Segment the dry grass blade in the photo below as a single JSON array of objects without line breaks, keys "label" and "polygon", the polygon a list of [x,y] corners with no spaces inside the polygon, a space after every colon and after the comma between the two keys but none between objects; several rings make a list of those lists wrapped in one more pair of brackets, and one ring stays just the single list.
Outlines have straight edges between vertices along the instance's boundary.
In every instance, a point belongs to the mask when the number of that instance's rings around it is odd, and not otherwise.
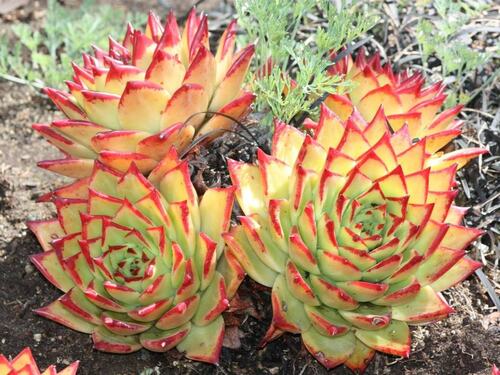
[{"label": "dry grass blade", "polygon": [[478,277],[485,288],[492,302],[493,302],[497,309],[497,311],[500,311],[500,299],[491,283],[484,273],[481,269],[479,269],[475,271],[475,272]]}]

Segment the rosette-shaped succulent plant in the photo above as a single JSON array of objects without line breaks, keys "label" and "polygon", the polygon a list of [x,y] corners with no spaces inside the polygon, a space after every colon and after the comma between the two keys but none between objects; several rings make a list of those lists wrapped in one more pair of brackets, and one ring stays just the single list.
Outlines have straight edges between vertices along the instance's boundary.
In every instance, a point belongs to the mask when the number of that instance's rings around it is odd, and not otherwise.
[{"label": "rosette-shaped succulent plant", "polygon": [[258,165],[230,162],[229,169],[239,203],[245,215],[239,218],[240,224],[224,235],[230,254],[237,258],[250,277],[261,284],[272,288],[273,319],[265,340],[274,338],[285,332],[300,333],[306,348],[328,369],[343,363],[355,371],[362,372],[376,351],[399,356],[408,356],[410,351],[410,332],[407,324],[418,324],[443,319],[453,311],[439,293],[464,279],[481,265],[465,256],[465,249],[482,231],[459,225],[466,210],[453,205],[456,169],[482,150],[466,150],[442,156],[431,155],[427,150],[429,139],[425,137],[413,144],[406,126],[393,135],[380,112],[368,125],[355,116],[343,121],[324,105],[319,122],[310,136],[282,123],[276,123],[271,155],[258,151]]},{"label": "rosette-shaped succulent plant", "polygon": [[76,375],[79,363],[78,360],[60,372],[57,372],[55,366],[51,366],[42,373],[39,369],[33,356],[30,348],[26,348],[18,354],[11,362],[5,356],[0,354],[0,375]]},{"label": "rosette-shaped succulent plant", "polygon": [[117,353],[127,353],[136,351],[143,347],[153,351],[163,352],[175,347],[192,359],[214,363],[218,360],[224,332],[224,323],[221,313],[228,307],[228,300],[244,274],[235,261],[222,255],[224,244],[221,235],[229,226],[234,192],[234,188],[215,188],[207,190],[200,202],[189,178],[187,162],[179,162],[174,147],[146,180],[133,163],[126,173],[115,171],[97,162],[84,191],[76,181],[72,188],[64,187],[54,200],[58,215],[56,219],[28,223],[45,251],[33,256],[32,261],[47,279],[65,294],[53,303],[36,311],[41,315],[78,331],[92,334],[94,345],[98,350]]},{"label": "rosette-shaped succulent plant", "polygon": [[255,95],[241,88],[255,47],[251,45],[235,53],[236,22],[232,21],[222,36],[215,56],[210,52],[208,27],[206,15],[197,15],[193,8],[181,35],[174,13],[169,14],[164,28],[155,14],[150,13],[145,34],[129,25],[124,40],[120,43],[110,38],[108,52],[95,48],[94,57],[83,53],[83,67],[73,64],[74,72],[73,80],[66,82],[70,93],[49,88],[44,91],[69,119],[56,121],[51,124],[35,124],[33,128],[66,155],[64,159],[39,162],[41,167],[69,177],[80,178],[90,175],[95,158],[116,170],[125,171],[133,161],[142,173],[150,172],[164,156],[172,144],[181,150],[192,141],[194,137],[213,135],[219,130],[228,128],[248,112]]},{"label": "rosette-shaped succulent plant", "polygon": [[344,121],[351,115],[360,116],[369,122],[374,118],[381,104],[388,123],[394,132],[399,130],[403,125],[407,124],[409,133],[412,138],[422,138],[427,135],[432,142],[441,147],[459,134],[462,122],[454,119],[463,106],[459,105],[438,113],[447,96],[443,92],[445,87],[441,82],[425,87],[425,76],[420,72],[413,72],[403,71],[399,73],[394,73],[390,64],[381,65],[379,52],[367,59],[363,48],[361,48],[354,62],[351,56],[347,55],[330,68],[330,73],[339,75],[352,82],[352,86],[349,93],[345,95],[331,95],[325,103]]}]

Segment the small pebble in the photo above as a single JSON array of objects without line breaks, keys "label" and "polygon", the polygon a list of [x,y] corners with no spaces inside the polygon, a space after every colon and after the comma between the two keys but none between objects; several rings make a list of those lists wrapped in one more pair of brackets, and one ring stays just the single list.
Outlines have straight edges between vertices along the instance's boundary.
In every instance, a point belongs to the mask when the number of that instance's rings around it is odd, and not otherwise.
[{"label": "small pebble", "polygon": [[33,335],[34,340],[38,343],[40,342],[42,338],[42,334],[38,333],[37,333]]},{"label": "small pebble", "polygon": [[34,271],[34,267],[30,264],[32,263],[28,263],[28,265],[27,263],[25,267],[24,270],[25,268],[25,272],[26,274],[30,274]]}]

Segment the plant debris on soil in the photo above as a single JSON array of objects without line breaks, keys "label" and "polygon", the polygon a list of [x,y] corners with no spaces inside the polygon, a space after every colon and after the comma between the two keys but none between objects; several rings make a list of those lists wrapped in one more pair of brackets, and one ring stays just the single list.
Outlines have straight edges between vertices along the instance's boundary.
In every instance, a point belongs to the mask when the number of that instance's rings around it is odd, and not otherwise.
[{"label": "plant debris on soil", "polygon": [[[80,374],[132,375],[138,374],[351,374],[343,366],[329,372],[314,360],[301,343],[299,336],[287,334],[259,350],[259,342],[267,329],[271,316],[270,291],[246,279],[226,317],[227,333],[219,365],[214,366],[188,360],[175,351],[159,354],[144,350],[128,355],[112,355],[93,350],[90,335],[78,333],[35,315],[32,310],[47,305],[62,294],[49,284],[30,263],[29,256],[42,251],[35,238],[26,228],[25,221],[51,217],[53,211],[51,205],[35,203],[35,199],[53,188],[64,183],[65,179],[36,168],[36,161],[55,157],[57,152],[31,130],[31,124],[63,117],[46,98],[28,87],[0,81],[0,353],[14,355],[29,345],[42,370],[54,362],[60,368],[80,359]],[[456,374],[489,374],[494,363],[500,364],[500,314],[493,306],[481,281],[473,275],[469,280],[445,293],[447,299],[456,311],[448,320],[413,328],[412,356],[406,359],[377,354],[365,374],[417,374],[421,375]],[[471,143],[490,147],[490,154],[464,168],[459,180],[461,192],[458,203],[473,207],[467,217],[467,225],[480,227],[488,232],[471,248],[471,256],[484,264],[484,272],[498,293],[499,227],[499,139],[498,90],[475,100],[463,114],[468,126],[464,136],[455,145],[459,147]],[[249,127],[250,133],[237,129],[208,144],[192,149],[189,155],[193,179],[200,192],[211,186],[225,186],[229,184],[226,166],[227,159],[254,161],[257,147],[269,148],[271,129],[254,125]],[[142,11],[151,7],[163,13],[167,10],[156,1],[112,1]],[[182,11],[190,1],[164,1],[169,6],[182,5]],[[28,20],[30,6],[16,11]],[[217,2],[210,1],[211,10]],[[5,21],[0,18],[0,28]],[[79,2],[67,1],[73,5]]]},{"label": "plant debris on soil", "polygon": [[261,126],[257,123],[250,123],[246,125],[240,125],[233,130],[225,133],[211,142],[198,148],[194,149],[186,155],[189,161],[191,169],[191,176],[194,184],[200,195],[210,187],[224,187],[232,185],[227,168],[227,161],[231,159],[248,163],[255,162],[257,149],[259,148],[268,153],[270,152],[270,146],[272,135],[271,127]]}]

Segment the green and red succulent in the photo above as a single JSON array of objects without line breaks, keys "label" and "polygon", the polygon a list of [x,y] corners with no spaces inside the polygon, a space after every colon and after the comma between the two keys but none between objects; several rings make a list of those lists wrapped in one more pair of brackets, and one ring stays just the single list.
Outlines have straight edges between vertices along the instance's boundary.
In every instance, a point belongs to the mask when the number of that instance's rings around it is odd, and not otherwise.
[{"label": "green and red succulent", "polygon": [[[330,71],[355,83],[347,95],[330,95],[321,107],[319,122],[307,121],[308,134],[276,121],[271,156],[259,150],[257,165],[229,161],[229,170],[234,187],[208,189],[200,200],[192,184],[187,161],[179,161],[178,154],[194,139],[228,127],[247,114],[255,96],[241,88],[255,49],[251,45],[235,53],[235,21],[231,22],[222,37],[215,55],[210,52],[207,17],[191,11],[182,34],[171,12],[164,27],[151,12],[144,33],[129,26],[122,44],[110,39],[108,53],[96,48],[93,56],[83,54],[83,67],[74,66],[74,79],[68,83],[69,93],[47,88],[46,93],[69,119],[46,124],[37,124],[33,127],[66,155],[65,159],[40,162],[41,167],[78,180],[41,198],[55,203],[57,218],[29,223],[44,251],[31,257],[36,266],[64,295],[36,313],[81,332],[91,334],[96,349],[116,353],[129,353],[144,348],[163,353],[175,347],[191,359],[217,364],[224,334],[223,314],[246,272],[254,280],[272,289],[273,319],[264,341],[268,342],[286,332],[301,334],[306,347],[327,369],[343,364],[355,371],[363,372],[376,351],[404,357],[410,353],[410,325],[441,320],[454,311],[439,293],[461,281],[480,265],[466,256],[465,249],[482,231],[460,225],[466,209],[454,206],[456,170],[485,150],[476,148],[444,153],[439,151],[460,133],[461,122],[454,119],[461,106],[438,113],[445,99],[441,82],[425,88],[422,74],[394,73],[389,65],[382,66],[378,54],[367,60],[362,50],[354,63],[350,56],[343,57]],[[239,225],[229,228],[234,194],[243,212]],[[0,359],[0,366],[15,366]]]},{"label": "green and red succulent", "polygon": [[83,178],[92,174],[94,159],[124,173],[133,162],[143,174],[150,172],[166,154],[173,144],[180,152],[196,137],[213,135],[218,131],[229,128],[237,121],[247,114],[254,98],[253,94],[243,89],[244,79],[254,53],[254,46],[250,45],[235,53],[236,21],[232,21],[222,35],[215,55],[210,51],[207,15],[197,15],[194,9],[189,15],[182,34],[179,30],[175,15],[169,13],[164,28],[155,14],[150,13],[145,33],[129,25],[125,37],[121,43],[110,38],[108,52],[95,47],[94,56],[83,54],[83,68],[73,63],[74,73],[73,80],[66,82],[70,92],[47,88],[46,93],[67,118],[48,124],[34,124],[34,129],[64,153],[66,157],[59,160],[41,161],[38,166],[73,178]]},{"label": "green and red succulent", "polygon": [[82,190],[80,181],[58,193],[54,200],[58,218],[28,223],[45,251],[32,256],[32,261],[45,277],[65,294],[53,303],[37,310],[38,314],[78,331],[91,334],[96,349],[116,353],[128,353],[144,348],[161,353],[175,347],[189,358],[214,363],[218,362],[224,331],[224,321],[221,315],[226,309],[230,298],[243,277],[243,272],[235,260],[223,255],[224,244],[221,233],[229,228],[234,188],[213,188],[208,190],[200,200],[190,180],[187,161],[179,161],[173,147],[163,160],[151,173],[147,180],[132,163],[127,172],[118,172],[96,161],[91,175]]},{"label": "green and red succulent", "polygon": [[55,366],[51,366],[42,373],[39,369],[33,356],[30,348],[25,348],[10,362],[5,356],[0,354],[0,375],[76,375],[79,363],[78,360],[59,372],[57,372]]},{"label": "green and red succulent", "polygon": [[345,122],[350,115],[360,117],[369,123],[375,117],[382,105],[386,120],[393,132],[398,132],[405,124],[412,139],[427,137],[429,143],[435,143],[434,149],[438,149],[460,134],[461,121],[455,120],[455,116],[459,113],[463,106],[459,105],[438,113],[447,97],[444,91],[445,85],[441,82],[425,87],[425,76],[420,72],[403,71],[399,73],[394,73],[390,64],[382,65],[379,52],[367,58],[362,47],[354,60],[350,55],[346,55],[330,68],[330,74],[338,75],[352,83],[349,93],[344,95],[331,95],[326,102],[327,106],[333,111]]},{"label": "green and red succulent", "polygon": [[462,280],[481,265],[464,255],[466,247],[481,234],[480,230],[460,226],[465,209],[452,205],[457,192],[454,188],[456,169],[485,150],[467,149],[445,154],[433,154],[438,148],[432,134],[414,141],[407,123],[393,133],[381,106],[369,123],[355,111],[344,120],[323,104],[318,124],[309,122],[313,135],[307,135],[283,123],[276,122],[271,156],[259,150],[257,165],[230,161],[229,171],[236,190],[236,196],[245,216],[239,217],[240,224],[224,235],[230,254],[237,258],[250,277],[261,284],[272,288],[273,320],[264,341],[272,340],[285,332],[300,333],[307,348],[327,369],[343,364],[355,371],[363,372],[376,351],[399,356],[408,356],[410,352],[410,333],[408,325],[431,322],[447,317],[453,310],[439,293]]}]

